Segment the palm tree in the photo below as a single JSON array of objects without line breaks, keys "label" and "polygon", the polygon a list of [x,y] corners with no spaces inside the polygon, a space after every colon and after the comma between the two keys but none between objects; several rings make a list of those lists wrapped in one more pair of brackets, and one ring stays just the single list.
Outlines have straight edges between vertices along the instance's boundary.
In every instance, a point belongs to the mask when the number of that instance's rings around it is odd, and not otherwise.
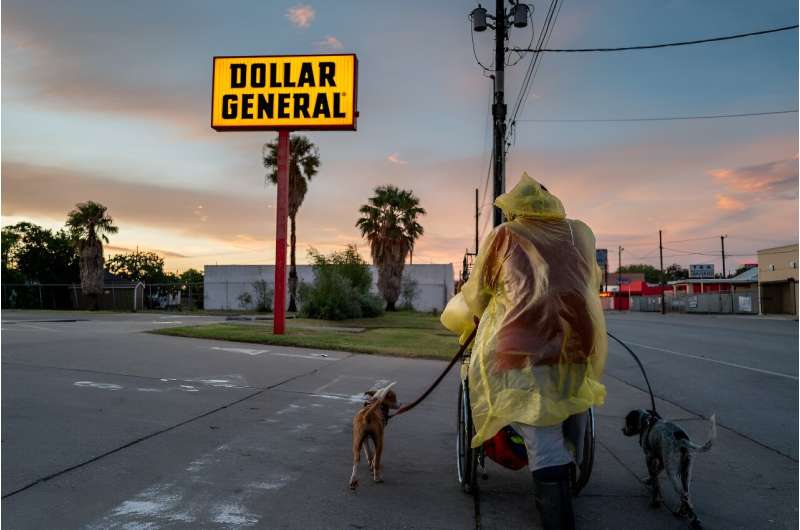
[{"label": "palm tree", "polygon": [[103,241],[108,242],[107,234],[116,234],[119,228],[113,225],[113,220],[107,213],[107,208],[101,204],[91,201],[83,203],[77,203],[75,209],[68,213],[66,225],[69,229],[79,256],[81,287],[83,293],[91,298],[91,309],[98,309],[99,295],[103,293],[104,273]]},{"label": "palm tree", "polygon": [[[290,141],[288,204],[288,213],[290,221],[290,268],[288,285],[290,293],[288,311],[296,311],[297,274],[296,269],[296,216],[308,190],[308,183],[313,176],[317,174],[320,164],[318,148],[306,136],[291,136]],[[262,152],[262,158],[264,167],[269,170],[266,177],[271,184],[277,184],[277,139],[264,145]]]},{"label": "palm tree", "polygon": [[387,303],[387,310],[395,311],[395,303],[399,296],[405,259],[413,249],[415,242],[424,232],[423,228],[417,221],[418,216],[426,214],[425,210],[419,206],[419,200],[410,190],[403,190],[391,185],[375,187],[373,198],[359,210],[362,215],[356,223],[362,234],[369,242],[374,265],[378,268],[378,288]]}]

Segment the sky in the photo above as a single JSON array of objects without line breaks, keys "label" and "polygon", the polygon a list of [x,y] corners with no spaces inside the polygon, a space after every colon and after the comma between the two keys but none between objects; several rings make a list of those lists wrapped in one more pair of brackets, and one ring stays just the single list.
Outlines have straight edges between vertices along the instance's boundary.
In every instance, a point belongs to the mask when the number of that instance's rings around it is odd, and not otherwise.
[{"label": "sky", "polygon": [[[2,225],[24,220],[55,228],[63,226],[68,211],[77,203],[91,199],[105,204],[120,229],[107,248],[111,254],[137,248],[159,252],[171,272],[211,264],[273,264],[276,189],[265,182],[261,146],[276,136],[270,132],[216,132],[209,128],[212,56],[355,52],[359,60],[358,131],[305,132],[319,148],[321,164],[298,215],[298,258],[302,264],[310,247],[329,253],[353,242],[368,260],[368,247],[355,227],[359,208],[378,185],[391,184],[413,190],[428,213],[420,220],[426,232],[415,248],[414,263],[453,263],[457,271],[466,249],[474,245],[474,189],[481,190],[481,237],[490,229],[491,184],[485,192],[491,147],[490,106],[492,84],[475,60],[467,15],[477,4],[466,1],[437,2],[339,1],[282,2],[143,1],[138,2],[7,0],[2,3]],[[608,248],[615,269],[618,246],[624,246],[623,263],[658,263],[658,229],[663,230],[665,263],[719,263],[720,235],[724,235],[729,267],[755,261],[755,250],[798,240],[798,117],[796,113],[736,119],[632,122],[525,122],[520,120],[605,119],[766,112],[798,108],[798,33],[794,31],[696,46],[619,53],[545,54],[521,114],[506,164],[509,190],[525,170],[562,199],[569,217],[583,220],[593,228],[599,248]],[[707,38],[797,24],[797,1],[712,1],[564,0],[549,42],[551,48],[610,47]],[[506,100],[515,102],[529,57],[506,69]],[[492,59],[492,32],[473,34],[477,57],[486,65]],[[533,30],[538,36],[549,2],[535,1]],[[525,46],[531,38],[530,27],[509,32],[512,45]]]}]

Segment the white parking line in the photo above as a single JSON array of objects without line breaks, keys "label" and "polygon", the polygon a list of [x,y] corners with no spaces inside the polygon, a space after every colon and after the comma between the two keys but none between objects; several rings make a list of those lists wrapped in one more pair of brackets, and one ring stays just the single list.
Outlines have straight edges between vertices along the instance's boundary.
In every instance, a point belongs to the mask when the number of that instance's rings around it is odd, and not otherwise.
[{"label": "white parking line", "polygon": [[[38,331],[53,332],[57,333],[59,330],[49,328],[41,326],[34,325],[29,323],[22,323],[20,322],[14,325],[17,327],[21,327],[29,329],[37,330]],[[7,327],[3,329],[8,329]]]},{"label": "white parking line", "polygon": [[337,361],[341,359],[331,357],[324,353],[312,353],[306,354],[294,353],[274,352],[270,350],[264,349],[233,348],[229,347],[210,347],[214,350],[238,353],[254,356],[265,354],[287,357],[310,359],[328,361]]},{"label": "white parking line", "polygon": [[713,359],[709,358],[671,350],[650,346],[629,341],[626,341],[627,344],[643,348],[654,350],[673,355],[700,360],[713,363],[770,375],[781,377],[797,381],[798,377],[787,374],[761,369],[743,365]]}]

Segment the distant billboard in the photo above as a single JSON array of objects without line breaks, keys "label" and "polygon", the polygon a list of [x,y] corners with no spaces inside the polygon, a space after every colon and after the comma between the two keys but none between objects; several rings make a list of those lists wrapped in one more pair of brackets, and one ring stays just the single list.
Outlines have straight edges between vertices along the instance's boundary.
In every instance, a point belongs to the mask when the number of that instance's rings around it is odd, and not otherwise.
[{"label": "distant billboard", "polygon": [[690,264],[689,269],[689,277],[695,279],[714,279],[714,264]]},{"label": "distant billboard", "polygon": [[601,269],[605,269],[608,263],[608,249],[596,249],[596,260],[598,264]]}]

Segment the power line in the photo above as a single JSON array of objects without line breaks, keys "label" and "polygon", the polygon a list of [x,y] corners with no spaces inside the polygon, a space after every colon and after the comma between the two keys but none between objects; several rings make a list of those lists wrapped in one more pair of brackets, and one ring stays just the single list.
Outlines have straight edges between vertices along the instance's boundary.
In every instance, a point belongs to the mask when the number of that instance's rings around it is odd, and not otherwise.
[{"label": "power line", "polygon": [[[508,131],[504,140],[504,144],[508,145],[509,139],[515,133],[516,119],[521,109],[527,101],[528,95],[534,79],[541,63],[542,57],[539,53],[534,53],[532,57],[525,75],[517,98],[513,110]],[[559,0],[551,0],[537,43],[537,48],[540,48],[549,41],[556,20],[560,11],[562,5]]]},{"label": "power line", "polygon": [[703,237],[693,238],[681,240],[668,241],[667,244],[678,243],[686,242],[699,241],[704,240],[717,239],[717,236],[712,236],[708,237]]},{"label": "power line", "polygon": [[662,48],[701,44],[749,37],[763,35],[795,29],[798,29],[798,24],[765,30],[739,34],[717,37],[695,40],[646,45],[629,46],[621,47],[593,48],[552,49],[538,47],[534,49],[529,48],[525,49],[512,48],[511,51],[524,52],[533,52],[537,53],[546,52],[562,52],[566,53],[589,52],[613,52]]},{"label": "power line", "polygon": [[515,121],[520,122],[535,122],[558,123],[591,123],[614,122],[637,122],[660,121],[695,120],[733,118],[780,115],[785,114],[798,113],[798,109],[788,109],[785,110],[731,114],[697,115],[658,117],[616,118],[600,119],[520,119]]}]

